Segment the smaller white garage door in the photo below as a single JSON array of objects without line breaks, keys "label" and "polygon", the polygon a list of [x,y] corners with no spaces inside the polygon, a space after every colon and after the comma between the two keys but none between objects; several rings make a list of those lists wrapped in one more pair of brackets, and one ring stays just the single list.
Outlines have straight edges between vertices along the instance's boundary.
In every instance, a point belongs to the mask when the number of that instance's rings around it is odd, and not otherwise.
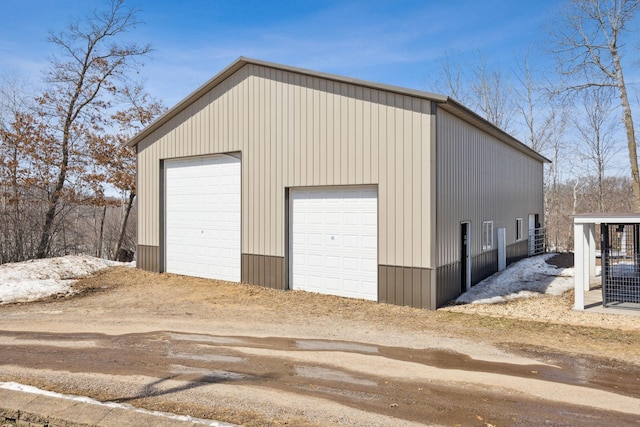
[{"label": "smaller white garage door", "polygon": [[295,189],[291,191],[290,241],[291,288],[333,295],[374,300],[378,300],[377,283],[377,189],[373,187],[351,187],[337,188]]},{"label": "smaller white garage door", "polygon": [[241,251],[240,242],[241,212],[241,175],[240,160],[229,155],[219,155],[210,157],[172,160],[165,162],[165,268],[167,272],[192,276],[241,282]]}]

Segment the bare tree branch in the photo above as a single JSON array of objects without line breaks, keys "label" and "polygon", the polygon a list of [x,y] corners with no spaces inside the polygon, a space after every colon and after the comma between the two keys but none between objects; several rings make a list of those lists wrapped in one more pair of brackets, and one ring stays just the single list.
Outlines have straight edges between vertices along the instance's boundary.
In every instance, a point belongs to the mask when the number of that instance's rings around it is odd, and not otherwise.
[{"label": "bare tree branch", "polygon": [[634,122],[624,77],[621,49],[624,45],[621,41],[640,7],[640,0],[571,0],[562,20],[554,34],[555,44],[554,52],[559,61],[561,73],[578,81],[564,86],[557,92],[579,92],[598,87],[603,88],[614,87],[622,107],[622,121],[626,131],[628,154],[634,199],[634,210],[640,213],[640,175],[638,163]]},{"label": "bare tree branch", "polygon": [[75,144],[81,144],[83,129],[91,127],[91,122],[99,122],[105,108],[109,107],[109,102],[105,100],[104,95],[115,92],[117,81],[123,74],[129,64],[150,51],[150,46],[125,45],[118,38],[137,25],[136,11],[125,9],[123,0],[112,0],[106,11],[94,11],[83,26],[73,22],[65,32],[50,35],[49,41],[60,48],[63,59],[53,59],[47,80],[52,89],[41,98],[41,104],[48,112],[50,121],[59,131],[55,143],[58,148],[59,159],[55,165],[58,171],[50,196],[37,254],[39,258],[46,257],[50,244],[54,222],[60,201],[64,193],[71,168],[75,167],[77,173],[81,163],[73,160],[83,148]]}]

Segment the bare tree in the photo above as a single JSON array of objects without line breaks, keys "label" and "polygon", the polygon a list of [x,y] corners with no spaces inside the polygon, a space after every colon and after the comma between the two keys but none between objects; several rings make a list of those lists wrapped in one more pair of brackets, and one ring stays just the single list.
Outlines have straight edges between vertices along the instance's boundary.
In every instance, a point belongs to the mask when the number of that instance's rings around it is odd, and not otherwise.
[{"label": "bare tree", "polygon": [[566,76],[577,80],[568,84],[562,90],[572,92],[594,87],[610,87],[616,91],[622,107],[622,120],[625,127],[632,183],[635,210],[640,212],[640,180],[633,118],[624,75],[622,62],[624,49],[624,36],[629,30],[629,26],[640,6],[640,0],[574,0],[569,3],[561,22],[556,28],[554,36],[557,46],[554,51],[559,60],[561,72]]},{"label": "bare tree", "polygon": [[498,127],[507,132],[511,131],[512,120],[515,115],[515,107],[512,101],[512,89],[507,77],[499,70],[490,68],[485,57],[478,52],[472,65],[467,66],[457,61],[455,57],[449,54],[445,56],[441,62],[439,76],[429,83],[431,90],[449,95],[473,110],[481,116]]},{"label": "bare tree", "polygon": [[37,244],[35,244],[37,230],[41,229],[40,212],[40,203],[42,194],[39,177],[43,176],[42,162],[32,160],[42,152],[41,147],[47,144],[49,136],[47,129],[37,118],[34,112],[33,98],[27,83],[12,79],[2,79],[0,86],[0,263],[21,261],[33,257]]},{"label": "bare tree", "polygon": [[485,57],[480,55],[475,66],[471,68],[472,72],[471,88],[473,100],[472,106],[486,119],[501,129],[507,132],[511,132],[511,125],[515,112],[512,97],[512,89],[507,77],[499,70],[489,68]]},{"label": "bare tree", "polygon": [[525,57],[523,62],[514,74],[516,79],[519,84],[515,86],[513,91],[517,113],[521,118],[524,131],[523,140],[534,150],[543,154],[550,146],[555,123],[559,110],[563,116],[567,112],[562,104],[553,105],[546,87],[536,77],[534,71],[531,67],[528,57]]},{"label": "bare tree", "polygon": [[433,90],[447,95],[466,105],[470,104],[466,78],[463,74],[462,65],[454,58],[452,54],[448,53],[444,57],[440,62],[440,70],[439,75],[432,81],[428,82],[429,87]]},{"label": "bare tree", "polygon": [[561,236],[565,221],[563,205],[566,198],[562,183],[562,169],[565,158],[565,146],[564,135],[567,123],[565,115],[552,109],[551,123],[551,127],[548,150],[551,163],[546,169],[545,174],[545,186],[544,190],[545,206],[545,221],[547,226],[549,243],[554,250],[562,250],[562,241]]},{"label": "bare tree", "polygon": [[595,179],[596,196],[595,211],[600,212],[605,212],[605,185],[606,169],[613,157],[619,151],[614,142],[613,137],[615,129],[613,124],[609,119],[613,109],[612,105],[610,88],[602,87],[596,87],[583,91],[581,98],[583,102],[584,113],[574,120],[575,128],[584,148],[578,151],[580,158],[584,160],[582,174]]},{"label": "bare tree", "polygon": [[39,98],[42,117],[47,119],[51,130],[55,132],[51,153],[55,159],[55,178],[48,190],[48,204],[36,255],[39,259],[48,255],[54,227],[54,222],[70,178],[81,173],[83,166],[87,163],[85,150],[86,136],[106,114],[110,105],[107,97],[118,91],[117,82],[124,77],[126,70],[140,57],[150,51],[150,47],[124,43],[120,40],[120,36],[137,25],[136,11],[124,8],[123,0],[113,0],[105,11],[96,11],[82,23],[73,22],[65,32],[51,34],[49,40],[60,49],[60,57],[52,60],[47,80],[50,90]]},{"label": "bare tree", "polygon": [[125,200],[118,236],[113,253],[113,257],[119,258],[126,232],[130,213],[136,196],[136,181],[135,177],[136,159],[135,149],[125,146],[126,142],[137,132],[163,113],[166,109],[162,103],[153,99],[145,92],[141,86],[128,87],[121,91],[119,98],[128,108],[117,112],[112,117],[114,124],[118,126],[117,132],[94,139],[90,147],[92,155],[97,165],[104,171],[102,179],[123,193]]}]

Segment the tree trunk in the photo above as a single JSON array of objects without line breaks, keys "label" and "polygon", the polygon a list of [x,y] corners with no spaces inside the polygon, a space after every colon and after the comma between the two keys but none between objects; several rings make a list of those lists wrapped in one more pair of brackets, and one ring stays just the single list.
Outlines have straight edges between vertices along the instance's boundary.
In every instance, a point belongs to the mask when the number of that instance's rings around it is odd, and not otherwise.
[{"label": "tree trunk", "polygon": [[605,211],[604,204],[604,192],[605,194],[604,181],[605,178],[604,173],[604,166],[602,161],[599,161],[598,168],[599,168],[598,183],[598,212],[602,213]]},{"label": "tree trunk", "polygon": [[114,254],[114,258],[118,260],[120,250],[123,242],[126,231],[129,215],[133,205],[134,200],[136,196],[135,192],[131,191],[129,195],[128,199],[125,205],[125,209],[120,226],[119,234]]},{"label": "tree trunk", "polygon": [[46,257],[49,251],[49,245],[53,228],[53,223],[61,194],[66,180],[66,172],[68,161],[68,150],[65,143],[63,150],[63,163],[60,169],[54,190],[51,195],[49,201],[39,245],[36,254],[36,259],[41,259]]},{"label": "tree trunk", "polygon": [[18,151],[17,147],[14,147],[13,158],[12,180],[14,211],[14,219],[13,217],[14,228],[13,233],[15,238],[14,245],[15,243],[14,261],[19,262],[24,260],[24,243],[22,239],[23,225],[21,222],[20,200],[21,198],[18,189],[18,177],[17,173],[18,163]]},{"label": "tree trunk", "polygon": [[39,245],[36,254],[36,259],[41,259],[46,257],[49,251],[49,247],[53,228],[53,224],[61,195],[64,188],[69,160],[69,142],[71,126],[72,127],[75,104],[81,90],[83,82],[84,73],[76,87],[76,91],[67,111],[62,137],[61,145],[62,157],[60,164],[60,168],[54,190],[50,196],[49,201]]},{"label": "tree trunk", "polygon": [[626,131],[628,146],[628,152],[632,177],[633,207],[636,213],[640,212],[640,174],[639,170],[635,134],[633,119],[621,65],[617,50],[613,50],[612,54],[617,78],[617,83],[623,111],[623,120]]},{"label": "tree trunk", "polygon": [[98,240],[97,256],[98,258],[102,258],[103,252],[103,244],[104,226],[107,208],[107,206],[105,205],[102,212]]}]

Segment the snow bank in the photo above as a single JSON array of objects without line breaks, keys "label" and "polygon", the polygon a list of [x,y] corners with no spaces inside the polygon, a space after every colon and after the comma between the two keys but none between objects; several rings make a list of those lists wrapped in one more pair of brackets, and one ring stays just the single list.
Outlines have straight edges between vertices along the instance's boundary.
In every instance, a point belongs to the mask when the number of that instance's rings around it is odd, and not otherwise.
[{"label": "snow bank", "polygon": [[[63,257],[0,265],[0,304],[38,300],[52,295],[69,293],[73,284],[80,277],[90,275],[100,270],[114,266],[133,266],[133,263],[124,263],[106,260],[88,256],[67,256]],[[456,303],[497,303],[519,298],[525,298],[539,295],[543,293],[555,295],[559,295],[573,287],[574,268],[561,269],[546,263],[554,254],[544,254],[519,261],[510,265],[507,269],[491,276],[473,287],[457,299]]]},{"label": "snow bank", "polygon": [[527,298],[543,294],[560,295],[574,286],[574,268],[561,269],[544,262],[556,254],[550,253],[523,259],[510,265],[506,269],[491,276],[476,285],[456,299],[456,303],[471,303],[475,304],[486,303],[497,303],[520,298]]},{"label": "snow bank", "polygon": [[131,405],[112,402],[101,402],[88,397],[62,394],[41,389],[35,387],[14,382],[0,382],[0,389],[10,390],[42,395],[55,398],[70,400],[83,403],[112,408],[119,408],[133,411],[138,413],[149,414],[174,420],[190,422],[197,424],[202,424],[214,427],[230,427],[234,425],[216,421],[197,418],[186,415],[179,415],[158,411],[152,411],[135,407]]},{"label": "snow bank", "polygon": [[18,263],[12,263],[0,265],[0,305],[12,302],[23,302],[37,300],[52,295],[69,293],[72,285],[78,278],[89,275],[106,268],[118,265],[132,265],[128,263],[123,263],[87,256],[67,256],[55,258],[34,260]]}]

